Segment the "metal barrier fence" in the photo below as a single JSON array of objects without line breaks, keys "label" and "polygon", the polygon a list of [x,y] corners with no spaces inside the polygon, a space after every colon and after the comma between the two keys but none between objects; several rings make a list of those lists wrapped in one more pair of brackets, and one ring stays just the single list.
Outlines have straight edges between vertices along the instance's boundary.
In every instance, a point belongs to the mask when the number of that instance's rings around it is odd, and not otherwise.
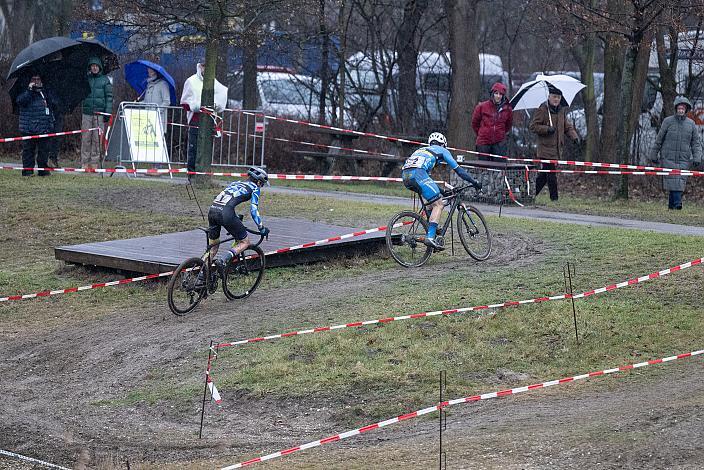
[{"label": "metal barrier fence", "polygon": [[[114,161],[123,166],[145,163],[157,165],[186,165],[188,160],[189,141],[197,137],[198,127],[189,125],[187,112],[180,106],[161,106],[137,102],[124,102],[119,105],[108,136],[107,160]],[[212,166],[231,167],[265,166],[265,149],[267,122],[265,117],[255,112],[227,109],[218,114],[211,157]],[[208,114],[200,113],[200,119],[213,119]]]}]

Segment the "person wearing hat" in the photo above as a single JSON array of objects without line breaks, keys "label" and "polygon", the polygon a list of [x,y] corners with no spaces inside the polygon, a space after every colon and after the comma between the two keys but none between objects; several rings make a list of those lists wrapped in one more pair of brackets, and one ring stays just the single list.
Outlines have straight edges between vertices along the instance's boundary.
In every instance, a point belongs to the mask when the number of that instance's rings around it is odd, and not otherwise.
[{"label": "person wearing hat", "polygon": [[[529,129],[538,136],[537,159],[556,160],[561,159],[565,148],[565,135],[578,144],[580,138],[573,125],[566,116],[567,110],[567,104],[563,98],[561,90],[549,84],[549,92],[547,101],[536,110],[530,122]],[[547,182],[551,201],[558,201],[558,189],[556,173],[541,172],[536,179],[536,198]],[[543,163],[542,170],[555,170],[555,165],[550,163]]]},{"label": "person wearing hat", "polygon": [[102,139],[106,124],[109,120],[112,111],[113,97],[112,84],[110,80],[103,72],[102,63],[98,57],[91,57],[88,62],[88,68],[87,72],[90,89],[89,95],[84,99],[82,107],[82,129],[100,128],[100,132],[93,131],[83,133],[81,141],[81,164],[83,169],[94,169],[100,165],[102,152]]},{"label": "person wearing hat", "polygon": [[[475,150],[480,153],[506,156],[507,152],[506,143],[506,137],[512,126],[512,109],[506,97],[507,89],[503,83],[497,82],[492,85],[490,99],[479,103],[474,109],[471,122],[472,128],[477,136]],[[488,155],[480,155],[479,160],[504,161],[504,159],[492,157]]]},{"label": "person wearing hat", "polygon": [[[649,156],[649,160],[661,167],[684,170],[688,170],[691,166],[700,164],[702,160],[702,144],[699,137],[696,125],[693,120],[687,117],[687,113],[693,108],[691,103],[685,96],[678,96],[674,101],[676,113],[664,119],[655,141],[653,148]],[[687,180],[686,176],[675,175],[671,176],[663,176],[663,189],[669,192],[668,209],[682,210],[682,197]]]}]

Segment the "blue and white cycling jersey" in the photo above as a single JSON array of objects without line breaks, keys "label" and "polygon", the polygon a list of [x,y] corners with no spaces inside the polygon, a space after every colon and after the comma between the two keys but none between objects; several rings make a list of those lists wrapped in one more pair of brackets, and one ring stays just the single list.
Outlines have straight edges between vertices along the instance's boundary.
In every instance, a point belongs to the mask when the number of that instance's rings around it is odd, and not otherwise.
[{"label": "blue and white cycling jersey", "polygon": [[459,166],[447,149],[439,145],[431,145],[426,147],[422,147],[413,152],[411,156],[406,160],[401,170],[414,169],[423,169],[429,174],[439,160],[445,161],[446,164],[453,170]]},{"label": "blue and white cycling jersey", "polygon": [[258,209],[260,197],[260,189],[258,185],[251,181],[240,181],[229,184],[214,200],[212,205],[234,207],[245,201],[250,200],[250,213],[253,220],[258,227],[262,224],[261,218]]}]

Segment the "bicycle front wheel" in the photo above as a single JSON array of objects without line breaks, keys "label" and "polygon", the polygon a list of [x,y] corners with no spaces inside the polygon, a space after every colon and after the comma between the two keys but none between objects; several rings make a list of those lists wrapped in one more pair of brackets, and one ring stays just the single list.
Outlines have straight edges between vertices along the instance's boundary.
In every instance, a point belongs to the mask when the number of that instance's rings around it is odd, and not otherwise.
[{"label": "bicycle front wheel", "polygon": [[492,239],[491,234],[483,216],[479,210],[472,206],[459,206],[458,209],[457,223],[460,239],[463,246],[469,255],[474,259],[478,261],[486,260],[490,256],[492,244]]},{"label": "bicycle front wheel", "polygon": [[245,298],[251,295],[256,289],[262,280],[264,273],[266,261],[263,251],[258,246],[246,248],[239,256],[232,258],[225,269],[223,277],[223,290],[226,297],[231,300]]},{"label": "bicycle front wheel", "polygon": [[423,241],[426,237],[428,225],[427,221],[417,213],[412,211],[402,211],[395,216],[389,221],[386,232],[386,243],[392,257],[401,265],[405,267],[418,267],[424,264],[429,258],[432,253],[432,248],[425,245]]},{"label": "bicycle front wheel", "polygon": [[204,263],[202,259],[197,257],[193,257],[186,260],[179,265],[172,275],[168,284],[168,303],[169,307],[174,314],[179,316],[184,315],[192,311],[198,304],[204,295],[207,288],[203,287],[199,289],[196,288],[196,281],[199,274],[204,267]]}]

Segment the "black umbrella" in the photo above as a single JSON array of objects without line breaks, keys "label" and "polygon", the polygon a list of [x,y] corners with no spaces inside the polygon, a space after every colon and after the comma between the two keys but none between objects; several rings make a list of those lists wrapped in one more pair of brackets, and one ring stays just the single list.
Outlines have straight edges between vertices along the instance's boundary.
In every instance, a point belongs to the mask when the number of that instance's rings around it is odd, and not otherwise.
[{"label": "black umbrella", "polygon": [[81,44],[77,41],[66,37],[52,37],[46,39],[40,40],[23,49],[15,58],[10,68],[7,78],[8,80],[17,74],[21,70],[31,68],[39,61],[56,56],[60,58],[62,50]]},{"label": "black umbrella", "polygon": [[19,53],[12,65],[8,78],[16,80],[9,90],[13,105],[13,113],[17,114],[16,103],[16,97],[27,87],[32,75],[38,73],[42,76],[45,86],[50,89],[58,100],[58,111],[62,113],[70,113],[90,92],[87,77],[87,68],[89,57],[97,56],[104,63],[103,70],[105,74],[119,67],[117,56],[108,48],[96,40],[74,40],[63,37],[56,37],[42,40],[32,44]]}]

